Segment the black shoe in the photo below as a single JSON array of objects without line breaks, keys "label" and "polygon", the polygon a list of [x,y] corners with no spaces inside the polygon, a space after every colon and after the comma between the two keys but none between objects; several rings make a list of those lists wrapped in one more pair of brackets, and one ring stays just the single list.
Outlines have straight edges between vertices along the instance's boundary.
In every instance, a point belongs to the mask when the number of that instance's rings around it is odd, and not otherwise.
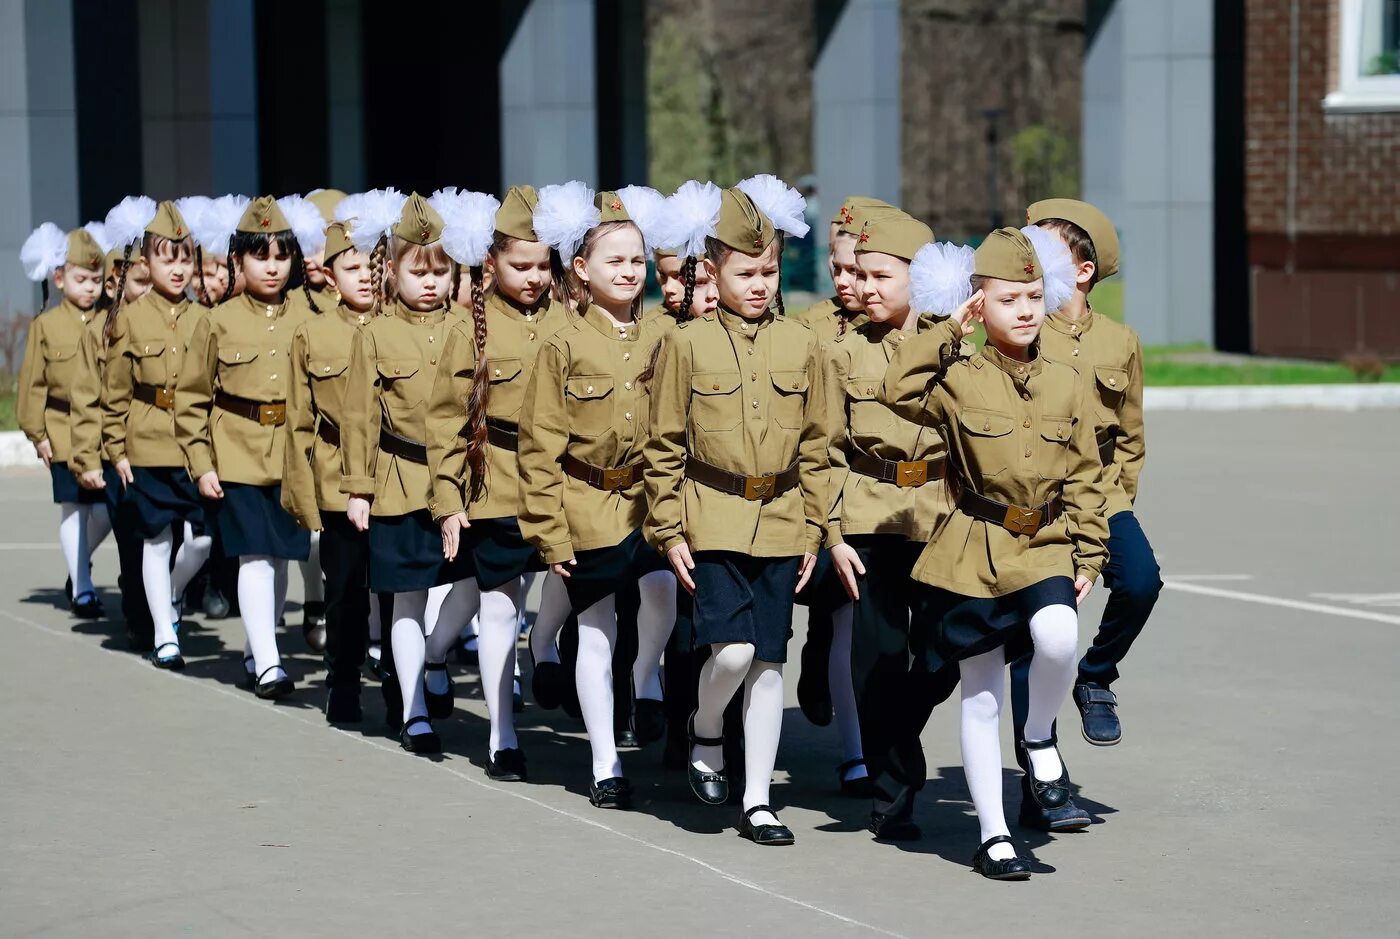
[{"label": "black shoe", "polygon": [[1023,775],[1022,780],[1023,797],[1019,817],[1019,823],[1021,827],[1044,832],[1061,833],[1083,831],[1091,825],[1094,819],[1070,799],[1057,809],[1042,809],[1031,795],[1028,775]]},{"label": "black shoe", "polygon": [[488,777],[500,781],[513,781],[524,782],[528,780],[528,775],[525,757],[522,750],[518,748],[508,748],[497,751],[489,757],[486,769]]},{"label": "black shoe", "polygon": [[[156,668],[175,671],[182,671],[186,665],[178,643],[169,642],[160,644],[151,654],[151,661]],[[175,652],[162,655],[162,649],[173,648]]]},{"label": "black shoe", "polygon": [[360,689],[357,685],[353,687],[331,687],[328,692],[325,714],[327,723],[336,724],[351,724],[360,723],[364,717],[361,702]]},{"label": "black shoe", "polygon": [[75,617],[81,619],[97,619],[103,617],[104,609],[102,604],[95,591],[88,591],[70,600],[70,610]]},{"label": "black shoe", "polygon": [[[814,661],[824,649],[809,641],[802,647],[800,670],[796,693],[800,709],[807,720],[816,726],[822,727],[830,725],[834,716],[828,678],[828,665],[826,661]],[[829,644],[824,650],[829,656]]]},{"label": "black shoe", "polygon": [[325,604],[320,602],[306,602],[303,607],[303,619],[302,630],[303,636],[310,650],[317,653],[324,652],[326,645],[326,633]]},{"label": "black shoe", "polygon": [[666,733],[667,720],[663,702],[648,698],[634,698],[632,729],[635,734],[638,746],[645,746],[662,739]]},{"label": "black shoe", "polygon": [[479,652],[474,648],[468,648],[464,642],[460,642],[456,645],[455,652],[455,659],[459,665],[475,667],[479,665]]},{"label": "black shoe", "polygon": [[617,749],[638,749],[640,745],[634,732],[630,729],[624,729],[615,732],[615,745]]},{"label": "black shoe", "polygon": [[292,692],[295,687],[293,680],[284,673],[283,677],[270,681],[264,682],[263,677],[272,671],[281,667],[280,665],[271,667],[258,676],[258,680],[254,692],[259,699],[274,700],[284,697]]},{"label": "black shoe", "polygon": [[849,798],[868,799],[873,798],[875,794],[875,788],[872,780],[868,775],[852,779],[846,779],[846,772],[857,766],[866,766],[864,758],[856,758],[842,763],[836,767],[840,791],[842,795]]},{"label": "black shoe", "polygon": [[365,667],[369,675],[377,681],[384,682],[389,679],[389,673],[382,663],[381,658],[372,656],[367,653],[366,656]]},{"label": "black shoe", "polygon": [[624,777],[612,777],[598,782],[591,782],[590,787],[590,800],[594,807],[625,810],[632,808],[632,788],[630,782]]},{"label": "black shoe", "polygon": [[[455,687],[449,674],[448,677],[448,690],[443,693],[432,692],[425,683],[424,692],[428,716],[433,719],[443,719],[451,716],[455,705]],[[424,667],[426,672],[447,672],[447,663],[437,663],[427,662]]]},{"label": "black shoe", "polygon": [[[714,805],[721,805],[728,801],[729,794],[728,777],[726,771],[712,772],[703,772],[694,765],[692,753],[687,753],[686,768],[690,787],[698,799],[707,804]],[[688,720],[688,741],[691,747],[697,746],[722,747],[724,742],[723,738],[703,738],[696,735],[694,728],[694,712]]]},{"label": "black shoe", "polygon": [[202,609],[205,617],[209,619],[220,619],[227,618],[230,614],[230,605],[229,601],[220,590],[211,583],[206,589],[202,601]]},{"label": "black shoe", "polygon": [[743,812],[738,830],[739,836],[752,841],[757,845],[770,846],[786,846],[795,844],[795,839],[791,830],[782,824],[764,824],[754,825],[751,820],[752,815],[759,812],[768,812],[777,816],[768,805],[760,805]]},{"label": "black shoe", "polygon": [[915,791],[905,786],[900,787],[896,796],[890,797],[872,782],[872,808],[867,827],[879,842],[912,842],[922,839],[922,831],[912,818],[915,796]]},{"label": "black shoe", "polygon": [[415,754],[441,754],[441,742],[439,736],[430,729],[427,733],[415,734],[409,734],[408,729],[419,724],[427,724],[431,729],[431,724],[427,717],[420,716],[409,718],[400,731],[401,748]]},{"label": "black shoe", "polygon": [[1018,856],[1009,859],[999,860],[991,858],[988,853],[990,847],[1000,843],[1012,844],[1014,850],[1014,842],[1007,836],[996,836],[988,840],[980,846],[973,860],[973,869],[988,879],[1011,881],[1020,881],[1030,879],[1031,871],[1029,862]]},{"label": "black shoe", "polygon": [[1109,690],[1090,683],[1079,683],[1074,686],[1073,697],[1081,715],[1083,739],[1096,746],[1113,746],[1120,742],[1122,737],[1121,725],[1116,712],[1116,695]]},{"label": "black shoe", "polygon": [[1056,748],[1057,740],[1053,737],[1044,741],[1035,741],[1021,740],[1020,745],[1027,753],[1027,777],[1029,781],[1029,792],[1032,798],[1042,809],[1055,810],[1065,805],[1070,800],[1069,775],[1061,758],[1062,770],[1057,779],[1049,781],[1038,780],[1034,775],[1033,768],[1028,751]]}]

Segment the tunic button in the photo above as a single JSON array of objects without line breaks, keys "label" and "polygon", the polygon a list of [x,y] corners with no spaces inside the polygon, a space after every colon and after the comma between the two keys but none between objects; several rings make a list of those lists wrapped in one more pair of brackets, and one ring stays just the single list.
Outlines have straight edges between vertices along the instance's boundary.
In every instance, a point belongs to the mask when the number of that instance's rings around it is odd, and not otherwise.
[{"label": "tunic button", "polygon": [[624,353],[622,357],[624,361],[630,360],[630,352],[624,352]]},{"label": "tunic button", "polygon": [[323,372],[328,373],[329,373],[330,369],[330,366],[326,365],[328,366],[323,366]]},{"label": "tunic button", "polygon": [[498,368],[494,370],[494,374],[496,377],[500,377],[502,373],[500,368]]},{"label": "tunic button", "polygon": [[1116,379],[1112,378],[1108,378],[1108,383],[1111,387],[1112,386],[1116,385]]},{"label": "tunic button", "polygon": [[1077,348],[1073,350],[1072,355],[1077,357],[1080,353],[1079,348],[1078,350]]},{"label": "tunic button", "polygon": [[277,351],[275,348],[270,350],[269,355],[271,356],[275,356]]},{"label": "tunic button", "polygon": [[632,386],[632,381],[624,382],[624,388],[627,390],[631,390]]},{"label": "tunic button", "polygon": [[276,373],[274,373],[270,375],[270,379],[275,381],[278,377]]},{"label": "tunic button", "polygon": [[149,345],[145,345],[147,346],[144,346],[144,351],[145,353],[149,353],[150,349]]},{"label": "tunic button", "polygon": [[1062,428],[1057,428],[1057,438],[1063,439],[1064,433]]},{"label": "tunic button", "polygon": [[172,322],[168,325],[171,330],[175,330],[177,326],[176,322]]},{"label": "tunic button", "polygon": [[792,389],[794,390],[798,390],[799,388],[799,383],[795,381],[792,385]]},{"label": "tunic button", "polygon": [[1032,452],[1029,448],[1025,452],[1025,456],[1026,458],[1030,458],[1032,456]]},{"label": "tunic button", "polygon": [[630,421],[632,420],[632,416],[631,412],[626,412],[624,415],[625,420]]},{"label": "tunic button", "polygon": [[394,369],[394,374],[396,375],[400,375],[401,371],[398,367]]},{"label": "tunic button", "polygon": [[435,338],[431,335],[429,335],[428,340],[429,343],[433,343]]},{"label": "tunic button", "polygon": [[1023,427],[1027,428],[1031,428],[1031,422],[1028,417],[1023,423]]},{"label": "tunic button", "polygon": [[756,409],[759,407],[759,401],[755,399],[755,400],[752,401],[752,407]]},{"label": "tunic button", "polygon": [[873,394],[874,390],[873,386],[868,386],[866,389],[866,394]]},{"label": "tunic button", "polygon": [[1031,398],[1029,394],[1027,393],[1023,393],[1022,396],[1023,400],[1029,401]]},{"label": "tunic button", "polygon": [[532,332],[528,335],[529,340],[534,341],[536,338],[536,334]]},{"label": "tunic button", "polygon": [[718,383],[714,383],[713,385],[712,383],[712,390],[716,391],[720,390],[720,386]]},{"label": "tunic button", "polygon": [[271,332],[275,330],[275,326],[270,326],[268,327],[268,331]]},{"label": "tunic button", "polygon": [[754,373],[751,373],[751,378],[752,382],[757,380],[757,376],[756,372],[752,372]]},{"label": "tunic button", "polygon": [[747,354],[751,356],[754,355],[754,350],[751,348],[746,350]]},{"label": "tunic button", "polygon": [[1073,332],[1077,332],[1077,325],[1071,325],[1070,327],[1070,331]]},{"label": "tunic button", "polygon": [[592,393],[594,390],[594,386],[590,385],[589,385],[587,386],[586,387],[586,393]]},{"label": "tunic button", "polygon": [[990,432],[990,422],[984,422],[983,428],[984,432]]},{"label": "tunic button", "polygon": [[437,360],[436,361],[436,357],[430,357],[430,364],[435,365]]},{"label": "tunic button", "polygon": [[241,359],[241,353],[235,353],[235,361]]}]

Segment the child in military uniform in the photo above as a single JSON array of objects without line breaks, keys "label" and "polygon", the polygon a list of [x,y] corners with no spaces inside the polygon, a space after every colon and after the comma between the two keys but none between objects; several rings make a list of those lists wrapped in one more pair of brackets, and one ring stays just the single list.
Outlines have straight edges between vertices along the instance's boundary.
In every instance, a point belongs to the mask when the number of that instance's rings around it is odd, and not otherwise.
[{"label": "child in military uniform", "polygon": [[723,192],[717,224],[708,233],[705,263],[719,286],[719,313],[681,324],[664,343],[652,385],[652,435],[646,451],[647,539],[667,557],[680,582],[693,596],[694,642],[710,646],[711,656],[700,671],[697,711],[691,716],[688,778],[697,797],[711,805],[728,800],[728,774],[721,735],[724,710],[742,686],[746,776],[740,834],[762,845],[789,845],[795,840],[768,803],[783,714],[783,670],[794,595],[809,577],[827,520],[827,439],[821,385],[819,341],[811,330],[782,316],[779,267],[783,241],[774,226],[797,236],[805,234],[801,197],[773,177],[760,177]]},{"label": "child in military uniform", "polygon": [[640,378],[650,359],[652,347],[675,324],[668,316],[640,319],[647,239],[653,238],[662,197],[640,186],[595,195],[580,182],[542,189],[533,217],[534,229],[565,264],[565,290],[578,316],[543,344],[520,411],[520,529],[564,583],[578,619],[577,692],[592,751],[590,799],[598,808],[630,808],[631,785],[623,774],[614,732],[613,654],[618,641],[616,594],[620,582],[636,581],[639,594],[637,621],[638,650],[632,672],[635,730],[639,744],[660,738],[664,731],[659,670],[661,654],[675,621],[675,580],[659,557],[647,549],[640,530],[646,512],[641,457],[648,435],[647,388]]},{"label": "child in military uniform", "polygon": [[19,374],[16,408],[17,422],[50,473],[53,501],[60,506],[60,541],[68,570],[70,610],[80,619],[100,618],[103,609],[90,578],[90,556],[110,526],[101,494],[81,487],[68,465],[71,451],[70,415],[72,390],[81,370],[77,349],[90,321],[96,318],[95,307],[103,289],[104,253],[90,232],[80,228],[66,235],[56,226],[47,222],[32,233],[21,248],[20,257],[29,278],[43,283],[46,302],[48,281],[51,277],[62,295],[59,304],[40,313],[29,326],[26,347]]},{"label": "child in military uniform", "polygon": [[[982,833],[974,869],[992,879],[1026,879],[1031,870],[1008,836],[1002,804],[1002,763],[998,730],[1008,646],[1015,647],[1028,634],[1035,651],[1029,674],[1029,702],[1023,747],[1029,752],[1031,796],[1047,810],[1064,805],[1071,796],[1052,732],[1053,720],[1073,681],[1078,605],[1087,595],[1106,559],[1102,488],[1086,392],[1073,369],[1040,355],[1038,337],[1047,306],[1056,307],[1069,294],[1069,277],[1046,277],[1042,257],[1051,265],[1051,249],[1064,253],[1053,238],[1042,239],[1038,250],[1025,232],[1007,228],[994,231],[975,252],[968,286],[976,290],[951,319],[901,344],[884,375],[879,398],[901,417],[936,429],[944,439],[953,511],[943,517],[912,573],[921,594],[915,620],[923,633],[920,666],[930,672],[957,664],[962,685],[962,747],[966,776]],[[988,342],[977,356],[961,356],[961,339],[971,333],[974,318],[986,324]]]}]

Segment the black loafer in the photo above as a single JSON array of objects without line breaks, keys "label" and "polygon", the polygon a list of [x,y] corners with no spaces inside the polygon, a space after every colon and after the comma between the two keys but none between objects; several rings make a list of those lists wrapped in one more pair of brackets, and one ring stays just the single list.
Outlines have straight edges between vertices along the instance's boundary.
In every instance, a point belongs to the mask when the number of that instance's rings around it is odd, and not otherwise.
[{"label": "black loafer", "polygon": [[284,673],[282,677],[274,680],[264,682],[263,677],[273,670],[280,669],[280,665],[271,667],[259,675],[254,691],[255,695],[260,699],[273,700],[284,697],[292,692],[295,687],[293,680]]},{"label": "black loafer", "polygon": [[1027,767],[1026,776],[1029,781],[1029,792],[1035,803],[1045,810],[1055,810],[1069,802],[1071,794],[1069,788],[1070,782],[1067,770],[1062,758],[1062,772],[1055,780],[1046,781],[1037,779],[1033,772],[1033,765],[1029,757],[1029,751],[1056,748],[1057,740],[1053,737],[1043,741],[1035,741],[1021,740],[1020,745],[1027,753]]},{"label": "black loafer", "polygon": [[1008,859],[992,859],[988,853],[989,849],[996,844],[1003,843],[1011,844],[1015,850],[1014,842],[1007,836],[996,836],[988,840],[980,846],[973,860],[973,869],[988,879],[1010,881],[1021,881],[1029,879],[1031,875],[1031,869],[1028,861],[1018,856]]},{"label": "black loafer", "polygon": [[208,586],[205,591],[202,601],[202,611],[207,619],[222,619],[228,617],[230,612],[230,605],[228,599],[216,587]]},{"label": "black loafer", "polygon": [[[425,683],[424,692],[428,716],[432,719],[445,719],[452,715],[455,704],[455,687],[449,673],[448,677],[448,690],[443,693],[437,693],[430,690]],[[438,663],[427,662],[424,667],[426,672],[447,672],[446,662]]]},{"label": "black loafer", "polygon": [[639,746],[646,746],[665,737],[667,724],[664,706],[661,701],[648,698],[635,698],[632,719],[632,728]]},{"label": "black loafer", "polygon": [[318,653],[324,652],[326,644],[326,621],[324,613],[325,603],[309,603],[304,604],[302,631],[303,637],[311,651]]},{"label": "black loafer", "polygon": [[857,766],[864,766],[866,761],[862,758],[856,758],[840,764],[836,768],[841,795],[848,798],[869,799],[875,796],[875,788],[872,780],[868,775],[848,780],[845,773]]},{"label": "black loafer", "polygon": [[409,752],[420,755],[441,754],[441,742],[439,736],[432,730],[418,734],[409,734],[408,729],[418,724],[427,724],[431,729],[431,724],[427,717],[417,716],[409,719],[403,726],[400,732],[401,748]]},{"label": "black loafer", "polygon": [[1023,797],[1019,817],[1019,823],[1021,827],[1044,832],[1062,833],[1083,831],[1093,823],[1092,817],[1075,803],[1072,798],[1056,809],[1044,809],[1032,797],[1028,776],[1022,776]]},{"label": "black loafer", "polygon": [[623,810],[632,808],[632,788],[630,782],[624,777],[612,777],[601,781],[590,783],[590,801],[596,807],[608,809],[619,809]]},{"label": "black loafer", "polygon": [[352,724],[359,723],[364,719],[359,686],[354,687],[331,687],[328,692],[325,714],[327,722],[333,724]]},{"label": "black loafer", "polygon": [[739,836],[752,841],[757,845],[770,846],[788,846],[796,843],[792,830],[781,824],[765,824],[753,825],[751,815],[760,812],[767,812],[777,816],[768,805],[759,805],[743,812],[738,831]]},{"label": "black loafer", "polygon": [[640,745],[634,732],[629,728],[615,732],[615,746],[619,749],[637,749]]},{"label": "black loafer", "polygon": [[95,592],[88,591],[73,598],[70,602],[70,610],[76,618],[88,620],[101,618],[105,612],[103,606]]},{"label": "black loafer", "polygon": [[488,777],[500,781],[514,781],[523,782],[528,780],[528,776],[525,757],[522,750],[518,748],[508,748],[497,751],[489,757],[486,769]]},{"label": "black loafer", "polygon": [[1116,694],[1109,690],[1089,683],[1079,683],[1074,687],[1073,696],[1081,715],[1083,738],[1094,746],[1112,746],[1118,744],[1122,737],[1121,723],[1116,713]]},{"label": "black loafer", "polygon": [[[688,752],[686,766],[688,779],[691,790],[701,802],[711,805],[721,805],[727,802],[729,797],[728,775],[725,771],[713,772],[702,771],[694,764],[692,755]],[[724,743],[723,738],[703,738],[696,735],[694,728],[694,712],[688,722],[688,740],[691,747],[699,746],[722,747]]]},{"label": "black loafer", "polygon": [[[155,668],[176,671],[181,671],[187,666],[177,642],[163,643],[152,652],[151,660]],[[172,648],[175,652],[162,655],[162,649]]]}]

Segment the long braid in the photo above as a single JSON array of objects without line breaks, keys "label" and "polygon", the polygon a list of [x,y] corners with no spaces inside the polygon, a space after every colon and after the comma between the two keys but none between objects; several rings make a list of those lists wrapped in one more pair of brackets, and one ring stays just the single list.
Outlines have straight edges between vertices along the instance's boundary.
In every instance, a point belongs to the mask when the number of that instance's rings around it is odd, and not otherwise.
[{"label": "long braid", "polygon": [[110,347],[118,312],[123,302],[125,286],[130,265],[131,244],[129,242],[124,249],[122,259],[122,267],[118,279],[112,305],[109,309],[103,328],[103,340],[104,348]]},{"label": "long braid", "polygon": [[233,266],[234,257],[230,239],[230,247],[227,253],[226,263],[228,268],[227,283],[222,297],[220,302],[225,302],[229,300],[233,293],[236,280],[235,270]]},{"label": "long braid", "polygon": [[837,316],[838,320],[838,325],[837,336],[839,337],[844,335],[848,328],[851,317],[842,314],[838,312]]},{"label": "long braid", "polygon": [[673,312],[673,316],[680,322],[684,322],[692,318],[691,307],[693,302],[696,279],[697,259],[693,257],[688,257],[685,262],[683,268],[684,289],[683,300],[678,310]]},{"label": "long braid", "polygon": [[41,310],[48,308],[50,295],[49,284],[49,279],[46,277],[41,283]]},{"label": "long braid", "polygon": [[374,311],[376,315],[382,313],[384,297],[384,290],[383,267],[386,250],[386,238],[382,236],[370,254],[372,290],[375,304]]},{"label": "long braid", "polygon": [[774,302],[779,317],[785,317],[785,309],[781,286],[780,285],[776,292]]},{"label": "long braid", "polygon": [[298,246],[298,254],[300,258],[301,266],[303,277],[302,287],[304,295],[308,305],[314,314],[319,314],[322,312],[315,302],[309,286],[309,271],[305,256]]},{"label": "long braid", "polygon": [[462,265],[458,263],[454,263],[453,268],[452,287],[449,295],[445,300],[444,305],[444,309],[450,311],[452,304],[456,299],[460,290],[461,283]]},{"label": "long braid", "polygon": [[471,287],[472,313],[475,347],[475,362],[472,391],[466,404],[467,418],[466,428],[467,442],[466,457],[471,478],[469,502],[476,501],[484,490],[486,480],[487,408],[491,389],[486,352],[487,334],[482,268],[478,266],[471,269]]},{"label": "long braid", "polygon": [[208,291],[203,268],[203,259],[202,246],[196,244],[195,253],[195,263],[198,280],[197,292],[201,303],[207,307],[212,307]]}]

